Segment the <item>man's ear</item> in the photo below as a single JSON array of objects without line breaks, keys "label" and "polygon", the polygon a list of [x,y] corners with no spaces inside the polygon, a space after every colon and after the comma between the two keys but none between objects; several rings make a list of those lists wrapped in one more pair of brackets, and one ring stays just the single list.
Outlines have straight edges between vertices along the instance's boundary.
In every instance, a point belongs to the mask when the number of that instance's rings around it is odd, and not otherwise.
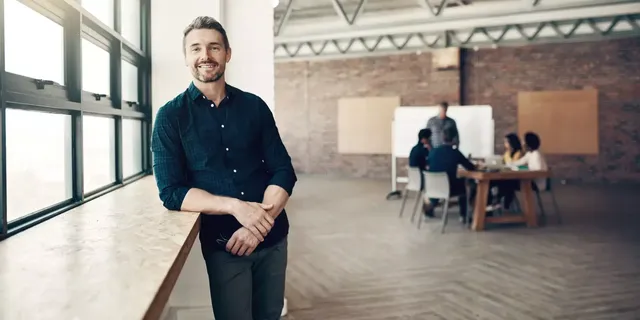
[{"label": "man's ear", "polygon": [[232,54],[232,50],[230,46],[227,50],[226,57],[226,61],[228,64],[231,59]]}]

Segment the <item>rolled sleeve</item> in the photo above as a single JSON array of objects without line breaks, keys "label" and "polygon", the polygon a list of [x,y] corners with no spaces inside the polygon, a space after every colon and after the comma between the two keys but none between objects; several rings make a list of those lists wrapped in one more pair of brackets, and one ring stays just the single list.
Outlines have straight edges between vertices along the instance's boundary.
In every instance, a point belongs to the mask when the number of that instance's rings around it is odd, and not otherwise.
[{"label": "rolled sleeve", "polygon": [[269,171],[272,175],[269,184],[279,186],[285,190],[291,196],[294,186],[297,181],[297,177],[293,168],[291,158],[286,149],[279,134],[272,112],[264,102],[260,99],[260,105],[262,117],[262,149],[265,163]]},{"label": "rolled sleeve", "polygon": [[171,105],[165,105],[158,111],[154,125],[151,140],[151,147],[153,155],[153,168],[160,198],[166,208],[170,210],[180,211],[185,197],[190,188],[186,182],[185,157],[181,142],[178,128],[177,117],[171,114]]}]

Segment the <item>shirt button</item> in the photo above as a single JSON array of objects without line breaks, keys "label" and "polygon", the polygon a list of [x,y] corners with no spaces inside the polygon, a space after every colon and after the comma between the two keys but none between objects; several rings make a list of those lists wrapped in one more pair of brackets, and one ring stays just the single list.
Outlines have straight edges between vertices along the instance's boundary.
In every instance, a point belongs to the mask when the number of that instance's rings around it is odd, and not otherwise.
[{"label": "shirt button", "polygon": [[241,195],[244,195],[244,192],[241,192]]},{"label": "shirt button", "polygon": [[229,151],[229,148],[226,148],[226,151]]},{"label": "shirt button", "polygon": [[221,128],[224,128],[226,126],[222,125],[221,124]]},{"label": "shirt button", "polygon": [[215,107],[215,106],[212,102],[211,107]]},{"label": "shirt button", "polygon": [[203,95],[203,98],[206,99],[207,99],[206,96]]},{"label": "shirt button", "polygon": [[235,173],[238,171],[235,169],[232,171]]},{"label": "shirt button", "polygon": [[262,160],[260,160],[264,163],[266,161]]}]

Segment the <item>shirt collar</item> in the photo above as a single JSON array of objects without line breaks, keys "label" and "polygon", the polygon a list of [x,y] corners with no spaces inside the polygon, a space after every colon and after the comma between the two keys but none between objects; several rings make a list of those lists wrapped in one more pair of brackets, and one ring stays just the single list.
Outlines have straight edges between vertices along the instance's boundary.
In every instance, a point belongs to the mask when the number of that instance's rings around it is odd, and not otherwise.
[{"label": "shirt collar", "polygon": [[[196,101],[199,99],[206,99],[206,98],[201,91],[197,88],[193,82],[192,81],[187,90],[187,92],[189,96],[192,100]],[[225,83],[225,87],[227,95],[225,99],[229,99],[233,98],[237,91],[237,89],[229,84]]]}]

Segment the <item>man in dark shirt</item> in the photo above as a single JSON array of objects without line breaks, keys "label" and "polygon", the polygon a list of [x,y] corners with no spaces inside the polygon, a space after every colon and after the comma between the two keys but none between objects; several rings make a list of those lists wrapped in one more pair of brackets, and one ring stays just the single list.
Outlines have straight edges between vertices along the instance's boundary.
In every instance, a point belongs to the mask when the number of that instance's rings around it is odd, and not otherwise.
[{"label": "man in dark shirt", "polygon": [[201,212],[201,226],[200,237],[209,279],[214,315],[217,320],[280,319],[284,301],[285,272],[287,261],[287,239],[289,224],[284,207],[297,180],[289,155],[281,140],[272,113],[264,101],[257,96],[226,84],[224,74],[226,63],[231,59],[231,51],[226,33],[221,24],[211,17],[198,17],[184,30],[183,47],[186,64],[192,73],[193,81],[186,90],[160,108],[156,117],[151,143],[154,159],[154,171],[161,198],[166,209]]},{"label": "man in dark shirt", "polygon": [[[438,147],[433,148],[429,155],[429,172],[446,172],[449,179],[450,191],[450,196],[458,196],[458,200],[460,211],[460,217],[464,219],[467,213],[467,202],[465,180],[457,177],[458,166],[461,165],[468,170],[476,170],[476,166],[471,163],[457,148],[454,148],[454,139],[457,135],[457,130],[452,127],[448,127],[443,130],[443,138],[444,144]],[[427,214],[433,216],[433,209],[438,203],[439,199],[430,199],[431,204]]]}]

